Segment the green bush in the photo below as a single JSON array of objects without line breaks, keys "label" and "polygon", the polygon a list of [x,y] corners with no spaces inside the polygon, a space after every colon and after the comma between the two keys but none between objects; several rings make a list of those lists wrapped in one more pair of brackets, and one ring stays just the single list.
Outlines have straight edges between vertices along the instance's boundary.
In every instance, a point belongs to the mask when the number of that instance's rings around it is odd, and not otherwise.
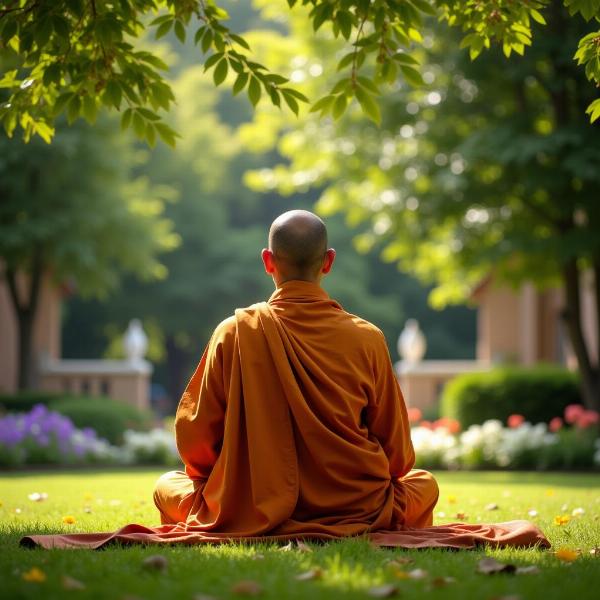
[{"label": "green bush", "polygon": [[90,427],[95,430],[100,438],[104,438],[113,444],[121,444],[123,440],[123,433],[128,429],[143,431],[149,430],[153,426],[154,418],[152,413],[148,411],[143,411],[123,402],[104,397],[71,397],[55,399],[48,404],[48,408],[69,417],[78,428]]},{"label": "green bush", "polygon": [[445,387],[441,401],[441,415],[445,417],[457,419],[464,429],[474,424],[479,424],[489,419],[499,419],[505,421],[510,414],[521,414],[531,423],[546,422],[556,416],[562,416],[566,406],[570,404],[580,404],[579,379],[577,375],[562,368],[548,365],[542,365],[534,368],[504,367],[481,373],[474,373],[458,376]]},{"label": "green bush", "polygon": [[0,395],[0,412],[29,412],[35,405],[40,404],[48,405],[52,402],[58,400],[64,396],[55,392],[27,390],[13,394]]}]

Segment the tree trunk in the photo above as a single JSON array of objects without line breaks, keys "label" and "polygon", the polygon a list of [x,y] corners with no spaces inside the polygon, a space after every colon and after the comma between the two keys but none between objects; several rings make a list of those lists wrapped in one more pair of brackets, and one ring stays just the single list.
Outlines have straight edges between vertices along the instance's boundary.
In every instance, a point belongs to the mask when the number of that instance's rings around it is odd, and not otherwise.
[{"label": "tree trunk", "polygon": [[26,301],[20,298],[17,280],[17,275],[14,268],[7,268],[5,273],[12,305],[17,319],[18,341],[18,378],[17,383],[19,391],[35,387],[35,368],[33,352],[33,340],[34,326],[39,300],[43,270],[41,249],[36,248],[34,252],[31,271],[29,275],[29,288]]},{"label": "tree trunk", "polygon": [[[563,280],[566,298],[566,309],[564,313],[565,322],[569,333],[569,337],[578,363],[580,373],[582,397],[585,406],[589,409],[600,411],[600,381],[598,365],[592,363],[588,346],[584,337],[581,320],[580,293],[580,272],[576,259],[571,259],[563,268]],[[596,289],[598,288],[598,271],[595,269]]]}]

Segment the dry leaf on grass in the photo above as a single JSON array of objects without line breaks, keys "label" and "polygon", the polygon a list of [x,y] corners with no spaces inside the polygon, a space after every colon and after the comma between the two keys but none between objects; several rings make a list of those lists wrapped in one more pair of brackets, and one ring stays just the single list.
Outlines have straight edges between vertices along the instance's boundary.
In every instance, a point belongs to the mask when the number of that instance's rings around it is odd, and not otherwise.
[{"label": "dry leaf on grass", "polygon": [[84,583],[67,575],[63,575],[61,578],[61,584],[63,589],[71,591],[84,590],[86,587]]},{"label": "dry leaf on grass", "polygon": [[304,552],[308,553],[313,551],[312,550],[307,544],[300,540],[297,540],[297,548],[299,552]]},{"label": "dry leaf on grass", "polygon": [[258,582],[251,580],[242,580],[234,584],[231,588],[231,592],[238,595],[251,596],[257,596],[263,593],[263,587]]},{"label": "dry leaf on grass", "polygon": [[480,560],[478,564],[477,571],[479,573],[490,575],[500,573],[508,573],[510,574],[515,573],[516,569],[515,565],[501,563],[493,558],[485,558]]},{"label": "dry leaf on grass", "polygon": [[21,578],[25,581],[36,583],[42,583],[46,581],[46,575],[42,570],[37,567],[33,567],[22,574]]},{"label": "dry leaf on grass", "polygon": [[434,588],[440,588],[456,582],[456,579],[452,577],[436,577],[431,580],[431,586]]},{"label": "dry leaf on grass", "polygon": [[418,568],[408,572],[408,578],[412,579],[419,580],[427,578],[428,574],[428,572],[422,569]]},{"label": "dry leaf on grass", "polygon": [[303,573],[296,575],[295,578],[298,581],[307,581],[321,578],[323,574],[323,570],[319,567],[315,567]]},{"label": "dry leaf on grass", "polygon": [[168,565],[168,559],[161,555],[152,555],[145,558],[142,562],[142,567],[149,571],[162,572],[166,572]]},{"label": "dry leaf on grass", "polygon": [[498,510],[499,508],[498,504],[494,503],[490,503],[485,506],[485,510],[490,511]]},{"label": "dry leaf on grass", "polygon": [[367,594],[372,597],[381,598],[386,598],[396,596],[399,592],[398,587],[392,584],[383,585],[372,587],[367,590]]},{"label": "dry leaf on grass", "polygon": [[515,572],[516,575],[539,574],[541,571],[539,567],[535,565],[528,565],[530,566],[518,567],[517,568]]},{"label": "dry leaf on grass", "polygon": [[457,512],[459,513],[456,513],[455,517],[457,520],[464,521],[468,519],[468,515],[466,513],[462,512]]}]

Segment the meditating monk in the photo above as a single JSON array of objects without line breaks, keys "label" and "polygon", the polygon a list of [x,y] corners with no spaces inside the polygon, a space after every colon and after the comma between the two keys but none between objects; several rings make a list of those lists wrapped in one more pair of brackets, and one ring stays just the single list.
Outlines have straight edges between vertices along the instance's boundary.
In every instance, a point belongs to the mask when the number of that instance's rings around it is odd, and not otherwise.
[{"label": "meditating monk", "polygon": [[277,287],[269,300],[238,311],[218,326],[180,402],[176,417],[176,441],[186,472],[169,472],[159,479],[153,496],[163,524],[157,527],[130,523],[113,532],[37,535],[25,535],[20,541],[22,546],[50,548],[103,548],[110,544],[199,544],[241,539],[256,541],[302,538],[323,540],[365,533],[374,545],[409,548],[471,548],[477,545],[549,547],[549,542],[535,525],[521,520],[495,524],[456,523],[431,527],[439,488],[427,471],[413,470],[414,458],[406,410],[382,333],[372,324],[343,310],[320,286],[321,278],[331,270],[336,253],[327,247],[326,225],[315,215],[305,211],[288,211],[273,222],[269,236],[269,248],[261,252],[265,268]]},{"label": "meditating monk", "polygon": [[345,311],[319,284],[333,266],[336,251],[329,248],[325,223],[313,213],[295,209],[276,218],[269,231],[269,247],[261,252],[265,269],[277,287],[269,300],[240,310],[217,327],[180,402],[175,421],[176,442],[186,470],[167,473],[159,479],[154,496],[163,524],[185,523],[205,530],[237,537],[319,533],[341,536],[360,534],[367,531],[430,526],[439,490],[431,473],[413,469],[415,459],[405,405],[382,332],[374,325]]}]

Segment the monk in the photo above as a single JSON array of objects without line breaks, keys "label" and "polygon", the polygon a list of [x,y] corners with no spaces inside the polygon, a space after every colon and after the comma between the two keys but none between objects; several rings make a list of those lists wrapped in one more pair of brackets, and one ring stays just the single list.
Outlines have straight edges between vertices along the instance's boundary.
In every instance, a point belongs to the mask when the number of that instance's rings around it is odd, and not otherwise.
[{"label": "monk", "polygon": [[218,326],[179,404],[175,422],[176,442],[186,470],[167,473],[159,479],[154,496],[163,524],[180,522],[237,537],[313,533],[347,536],[374,530],[430,526],[439,488],[429,472],[413,469],[415,459],[406,408],[392,365],[384,336],[376,326],[343,310],[319,285],[334,265],[335,251],[329,248],[325,223],[308,211],[294,210],[277,217],[269,231],[269,247],[261,252],[265,270],[273,279],[276,289],[268,301],[240,309]]},{"label": "monk", "polygon": [[373,544],[410,548],[436,547],[468,549],[480,544],[549,547],[549,543],[540,530],[524,520],[490,525],[458,523],[432,527],[432,513],[438,497],[438,486],[429,472],[413,469],[415,459],[404,400],[395,377],[383,335],[376,326],[347,312],[322,289],[320,282],[333,266],[336,252],[328,246],[325,224],[311,212],[295,210],[279,216],[270,227],[269,247],[261,252],[265,270],[277,287],[269,300],[237,311],[217,327],[181,399],[175,419],[176,442],[186,470],[166,473],[159,479],[153,496],[163,525],[152,527],[131,523],[114,532],[41,535],[28,535],[21,539],[22,546],[50,548],[102,548],[109,544],[186,544],[215,543],[235,539],[247,540],[328,539],[366,534]]}]

